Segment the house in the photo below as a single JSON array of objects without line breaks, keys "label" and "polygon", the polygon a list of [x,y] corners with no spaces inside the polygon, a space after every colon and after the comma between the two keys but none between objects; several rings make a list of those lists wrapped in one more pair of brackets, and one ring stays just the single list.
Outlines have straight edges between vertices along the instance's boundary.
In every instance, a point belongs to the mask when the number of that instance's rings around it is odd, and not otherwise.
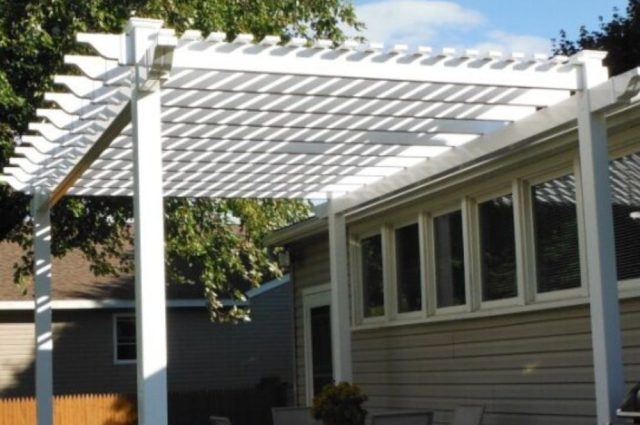
[{"label": "house", "polygon": [[[432,407],[438,423],[446,422],[453,405],[470,402],[486,405],[486,424],[612,423],[627,384],[637,380],[637,294],[632,249],[624,250],[620,233],[634,234],[635,203],[622,210],[619,205],[634,199],[640,68],[609,78],[601,52],[583,51],[569,58],[465,50],[393,47],[347,41],[336,49],[322,39],[312,45],[297,37],[284,44],[271,35],[254,44],[251,34],[225,41],[224,34],[185,31],[179,38],[160,21],[132,18],[123,34],[78,34],[78,41],[89,44],[97,55],[65,57],[79,72],[54,78],[70,90],[44,95],[55,107],[37,110],[43,121],[34,123],[0,179],[32,198],[36,300],[36,394],[39,425],[50,425],[52,392],[49,301],[51,248],[50,211],[65,196],[132,196],[135,209],[136,310],[138,319],[138,407],[141,425],[167,424],[166,308],[157,286],[164,283],[162,197],[326,199],[317,209],[317,219],[277,233],[270,242],[288,246],[294,266],[298,402],[304,402],[321,383],[333,379],[359,382],[371,396],[371,405],[385,407]],[[611,202],[618,216],[618,273]],[[619,183],[609,181],[609,167],[624,177]]]},{"label": "house", "polygon": [[[595,424],[596,397],[586,257],[586,235],[595,230],[585,225],[585,202],[581,188],[578,137],[576,126],[535,138],[535,142],[500,152],[482,163],[453,168],[432,179],[408,186],[356,209],[346,216],[349,271],[349,314],[353,381],[362,386],[372,408],[434,408],[436,423],[448,423],[454,406],[470,404],[485,406],[484,424]],[[287,247],[291,261],[291,278],[294,289],[295,329],[296,403],[309,406],[314,394],[333,377],[331,349],[331,274],[328,218],[314,218],[271,234],[269,244]],[[634,101],[629,107],[607,117],[609,140],[610,174],[621,319],[624,377],[628,388],[640,379],[640,103]]]},{"label": "house", "polygon": [[[247,305],[251,310],[251,321],[235,325],[211,323],[200,286],[169,285],[167,291],[168,363],[168,391],[177,392],[242,389],[253,389],[263,379],[277,378],[284,383],[291,383],[291,295],[288,279],[271,281],[247,292]],[[55,394],[136,393],[136,340],[132,275],[119,278],[93,276],[87,261],[79,252],[73,251],[64,257],[53,261],[53,336],[54,342],[53,371]],[[13,282],[13,264],[20,258],[21,250],[12,243],[0,243],[0,396],[33,396],[35,383],[33,299],[23,296]]]}]

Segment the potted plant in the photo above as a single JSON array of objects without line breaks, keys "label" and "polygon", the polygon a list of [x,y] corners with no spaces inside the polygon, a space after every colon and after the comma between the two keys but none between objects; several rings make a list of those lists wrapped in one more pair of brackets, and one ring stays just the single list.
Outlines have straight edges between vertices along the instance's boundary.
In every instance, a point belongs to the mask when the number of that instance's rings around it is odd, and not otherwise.
[{"label": "potted plant", "polygon": [[364,425],[367,412],[361,405],[367,400],[367,396],[361,392],[360,388],[356,385],[345,382],[335,384],[330,384],[325,386],[318,395],[314,398],[312,410],[313,417],[318,420],[322,420],[325,425]]}]

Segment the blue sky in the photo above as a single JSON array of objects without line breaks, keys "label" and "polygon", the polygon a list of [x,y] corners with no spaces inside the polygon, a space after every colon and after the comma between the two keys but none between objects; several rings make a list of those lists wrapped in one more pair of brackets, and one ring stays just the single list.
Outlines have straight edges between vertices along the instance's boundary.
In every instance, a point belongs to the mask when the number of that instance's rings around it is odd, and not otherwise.
[{"label": "blue sky", "polygon": [[615,6],[623,13],[628,0],[444,0],[440,1],[426,0],[354,0],[357,15],[369,26],[364,35],[371,41],[383,42],[387,45],[406,44],[410,46],[425,45],[435,47],[473,48],[484,50],[523,51],[529,53],[550,53],[551,39],[557,38],[560,30],[564,28],[573,39],[577,36],[579,27],[584,24],[590,29],[597,29],[599,15],[609,21]]}]

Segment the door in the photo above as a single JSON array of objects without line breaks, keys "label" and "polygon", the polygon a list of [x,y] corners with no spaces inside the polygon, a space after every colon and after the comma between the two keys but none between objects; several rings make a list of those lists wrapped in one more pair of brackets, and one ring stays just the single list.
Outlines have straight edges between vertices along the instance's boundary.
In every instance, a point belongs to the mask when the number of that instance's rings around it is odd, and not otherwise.
[{"label": "door", "polygon": [[306,398],[308,406],[312,404],[313,398],[324,386],[333,382],[332,346],[331,341],[330,291],[327,284],[320,288],[311,288],[303,294],[304,320],[305,358]]}]

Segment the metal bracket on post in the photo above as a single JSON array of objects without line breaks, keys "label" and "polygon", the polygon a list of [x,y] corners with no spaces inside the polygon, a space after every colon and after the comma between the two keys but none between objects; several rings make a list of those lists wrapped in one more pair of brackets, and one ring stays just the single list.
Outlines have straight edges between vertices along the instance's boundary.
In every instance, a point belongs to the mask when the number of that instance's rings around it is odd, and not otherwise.
[{"label": "metal bracket on post", "polygon": [[152,37],[151,45],[147,47],[144,54],[141,58],[129,57],[130,64],[135,66],[135,80],[138,90],[146,92],[158,90],[162,82],[168,79],[172,67],[174,51],[177,45],[177,39],[173,29],[164,29],[160,28]]}]

